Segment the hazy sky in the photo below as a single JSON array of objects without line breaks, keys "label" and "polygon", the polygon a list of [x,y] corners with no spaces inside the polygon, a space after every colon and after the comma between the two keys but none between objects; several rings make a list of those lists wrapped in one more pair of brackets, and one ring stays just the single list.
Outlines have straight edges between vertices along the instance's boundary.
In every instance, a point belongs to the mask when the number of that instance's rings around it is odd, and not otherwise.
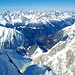
[{"label": "hazy sky", "polygon": [[16,11],[21,10],[25,11],[30,10],[40,10],[38,11],[44,10],[42,11],[47,10],[55,10],[68,11],[75,11],[75,0],[0,0],[0,11],[8,11],[6,10],[12,11]]}]

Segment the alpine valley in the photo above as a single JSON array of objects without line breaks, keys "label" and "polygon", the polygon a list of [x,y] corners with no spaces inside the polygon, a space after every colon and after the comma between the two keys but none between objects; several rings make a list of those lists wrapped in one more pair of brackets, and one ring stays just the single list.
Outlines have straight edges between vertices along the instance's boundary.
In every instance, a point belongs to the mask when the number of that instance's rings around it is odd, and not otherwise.
[{"label": "alpine valley", "polygon": [[52,11],[15,11],[13,12],[8,11],[0,13],[0,75],[75,75],[75,14],[74,12],[70,12]]}]

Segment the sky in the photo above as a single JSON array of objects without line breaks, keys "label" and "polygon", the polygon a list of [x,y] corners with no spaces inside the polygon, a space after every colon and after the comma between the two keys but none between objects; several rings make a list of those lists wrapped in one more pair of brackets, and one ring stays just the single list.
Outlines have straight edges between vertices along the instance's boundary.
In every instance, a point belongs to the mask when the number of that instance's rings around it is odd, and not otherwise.
[{"label": "sky", "polygon": [[53,10],[67,11],[75,11],[75,0],[0,0],[0,12],[5,11],[16,11],[20,10],[25,11],[32,10],[41,11],[45,11],[48,10],[46,11],[50,10],[48,11]]}]

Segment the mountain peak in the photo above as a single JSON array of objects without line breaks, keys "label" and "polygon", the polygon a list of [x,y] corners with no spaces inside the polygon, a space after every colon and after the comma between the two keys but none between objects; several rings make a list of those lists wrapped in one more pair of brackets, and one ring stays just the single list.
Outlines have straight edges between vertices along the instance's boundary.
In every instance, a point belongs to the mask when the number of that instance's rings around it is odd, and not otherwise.
[{"label": "mountain peak", "polygon": [[[22,12],[24,11],[19,11],[15,12],[17,11],[13,12],[9,12],[11,11],[4,12],[0,14],[0,24],[6,25],[4,24],[8,23],[12,24],[17,23],[21,23],[28,24],[25,22],[32,23],[40,23],[38,22],[46,23],[52,21],[52,20],[57,21],[63,20],[69,18],[73,16],[73,14],[67,12],[53,11],[45,11],[39,12],[31,10],[31,11]],[[24,19],[27,18],[27,20]]]}]

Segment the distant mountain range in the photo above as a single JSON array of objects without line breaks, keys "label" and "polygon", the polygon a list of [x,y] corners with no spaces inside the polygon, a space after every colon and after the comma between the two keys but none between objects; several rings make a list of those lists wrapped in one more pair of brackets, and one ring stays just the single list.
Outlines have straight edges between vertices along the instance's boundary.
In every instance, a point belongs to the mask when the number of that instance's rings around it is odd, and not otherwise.
[{"label": "distant mountain range", "polygon": [[[13,12],[7,11],[8,12],[4,12],[0,13],[0,20],[1,18],[0,23],[4,25],[8,24],[12,24],[14,27],[16,23],[20,23],[26,25],[31,24],[35,24],[36,22],[36,24],[40,23],[47,24],[45,23],[50,23],[52,21],[59,21],[64,20],[70,18],[74,18],[75,16],[75,14],[70,12],[66,12],[54,11],[45,11],[41,12],[35,11],[29,11],[25,12],[21,11],[15,12],[17,11]],[[19,26],[19,25],[18,24],[18,26]]]}]

